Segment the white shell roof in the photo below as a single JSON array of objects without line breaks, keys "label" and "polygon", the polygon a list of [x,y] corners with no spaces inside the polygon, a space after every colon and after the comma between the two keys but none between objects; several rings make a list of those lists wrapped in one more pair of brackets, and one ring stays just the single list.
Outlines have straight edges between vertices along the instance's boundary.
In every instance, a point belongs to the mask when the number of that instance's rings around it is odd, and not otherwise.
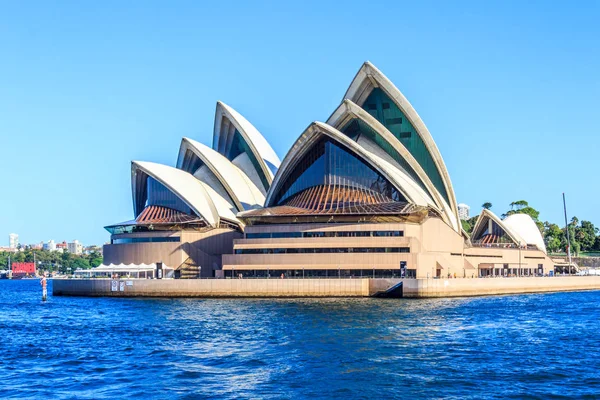
[{"label": "white shell roof", "polygon": [[385,157],[389,157],[380,147],[372,145],[370,141],[363,142],[368,148],[362,146],[331,126],[320,122],[313,122],[296,141],[284,159],[280,169],[277,174],[268,193],[265,206],[272,206],[271,202],[289,171],[293,169],[320,136],[326,135],[355,153],[388,180],[405,196],[408,201],[418,205],[431,206],[437,209],[430,197],[405,173],[391,164]]},{"label": "white shell roof", "polygon": [[[427,189],[426,197],[433,200],[432,204],[441,214],[444,220],[456,231],[460,231],[461,226],[458,222],[458,218],[450,206],[439,193],[422,167],[404,145],[383,125],[375,118],[363,109],[350,100],[345,99],[329,118],[327,123],[338,129],[340,129],[352,119],[356,119],[361,121],[368,126],[392,147],[414,172],[415,178],[390,155],[387,159],[395,168],[400,170],[423,191],[422,186]],[[382,150],[387,156],[387,151],[383,149]],[[415,179],[419,180],[421,184],[415,181]]]},{"label": "white shell roof", "polygon": [[518,233],[514,232],[510,227],[505,226],[502,220],[498,216],[488,209],[483,209],[473,228],[473,235],[477,232],[480,226],[487,217],[497,223],[516,244],[524,244],[525,242]]},{"label": "white shell roof", "polygon": [[502,220],[503,225],[520,236],[524,241],[526,243],[535,245],[546,254],[546,247],[541,232],[532,218],[526,214],[513,214]]},{"label": "white shell roof", "polygon": [[132,161],[132,186],[134,201],[135,205],[140,194],[135,186],[135,173],[139,170],[152,177],[161,183],[190,207],[198,215],[202,217],[212,226],[218,226],[219,220],[219,214],[211,197],[206,190],[204,185],[192,175],[186,172],[176,168],[161,164],[150,162]]},{"label": "white shell roof", "polygon": [[218,100],[215,115],[215,122],[213,136],[213,148],[225,156],[229,151],[233,138],[229,137],[234,133],[229,130],[225,132],[221,126],[223,117],[227,118],[235,127],[246,142],[260,164],[262,171],[258,172],[264,174],[270,184],[280,164],[280,160],[270,145],[255,127],[240,114],[231,107]]},{"label": "white shell roof", "polygon": [[192,139],[187,138],[183,138],[181,145],[177,166],[181,168],[187,150],[191,150],[204,164],[212,173],[224,188],[235,203],[237,211],[243,211],[263,207],[265,196],[246,174],[239,168],[221,154],[207,146]]},{"label": "white shell roof", "polygon": [[400,109],[404,113],[415,129],[416,133],[420,136],[432,157],[443,181],[450,202],[449,206],[456,221],[456,226],[461,227],[458,217],[457,202],[451,182],[450,177],[444,162],[436,144],[426,126],[414,108],[406,98],[388,78],[371,63],[367,61],[362,66],[356,75],[344,96],[344,98],[359,104],[365,101],[373,88],[380,87]]}]

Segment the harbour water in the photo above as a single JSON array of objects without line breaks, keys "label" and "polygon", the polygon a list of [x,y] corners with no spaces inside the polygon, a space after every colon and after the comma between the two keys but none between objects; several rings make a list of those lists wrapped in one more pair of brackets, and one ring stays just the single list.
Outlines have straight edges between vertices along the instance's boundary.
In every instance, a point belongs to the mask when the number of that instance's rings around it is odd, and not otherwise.
[{"label": "harbour water", "polygon": [[266,398],[474,398],[499,398],[600,397],[600,291],[445,299],[247,299],[140,299],[51,297],[43,304],[39,281],[0,281],[0,397],[5,398]]}]

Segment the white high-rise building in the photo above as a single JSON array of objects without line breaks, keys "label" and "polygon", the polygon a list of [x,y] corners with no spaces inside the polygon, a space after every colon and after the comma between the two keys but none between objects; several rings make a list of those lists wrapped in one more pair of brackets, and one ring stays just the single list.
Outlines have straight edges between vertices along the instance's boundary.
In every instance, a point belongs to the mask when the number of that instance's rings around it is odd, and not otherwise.
[{"label": "white high-rise building", "polygon": [[18,248],[19,244],[19,235],[15,233],[10,233],[9,236],[9,248],[14,249]]},{"label": "white high-rise building", "polygon": [[470,207],[467,205],[463,203],[459,203],[461,204],[458,204],[458,214],[460,219],[463,220],[468,220],[470,217]]},{"label": "white high-rise building", "polygon": [[77,240],[73,240],[73,242],[67,244],[67,249],[69,252],[70,253],[78,255],[82,254],[83,250],[83,245]]},{"label": "white high-rise building", "polygon": [[43,248],[45,250],[52,251],[56,251],[56,244],[54,240],[50,240],[46,243],[44,243]]}]

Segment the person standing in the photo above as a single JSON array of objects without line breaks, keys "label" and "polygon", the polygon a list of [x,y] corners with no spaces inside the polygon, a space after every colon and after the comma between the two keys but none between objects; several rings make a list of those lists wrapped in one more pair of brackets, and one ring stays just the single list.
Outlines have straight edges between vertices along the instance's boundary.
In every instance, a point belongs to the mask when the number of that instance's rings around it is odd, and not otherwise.
[{"label": "person standing", "polygon": [[42,301],[46,301],[47,299],[47,283],[46,276],[44,275],[42,275],[40,282],[42,289]]}]

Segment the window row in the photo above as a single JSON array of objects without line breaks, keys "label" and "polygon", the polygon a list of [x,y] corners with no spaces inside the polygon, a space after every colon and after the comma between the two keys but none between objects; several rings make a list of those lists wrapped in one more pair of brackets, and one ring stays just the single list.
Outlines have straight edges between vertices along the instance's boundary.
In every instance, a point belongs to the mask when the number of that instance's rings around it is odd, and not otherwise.
[{"label": "window row", "polygon": [[355,270],[343,269],[324,269],[320,270],[300,269],[287,270],[275,269],[239,270],[224,270],[225,278],[242,279],[262,278],[283,279],[323,278],[416,278],[416,269],[400,269],[359,269]]},{"label": "window row", "polygon": [[180,242],[180,237],[174,236],[167,237],[142,237],[120,238],[112,239],[110,244],[118,244],[139,243],[146,243],[153,242],[151,243],[168,242]]},{"label": "window row", "polygon": [[246,239],[257,239],[280,238],[312,238],[319,237],[317,238],[326,237],[404,237],[404,231],[332,231],[330,232],[272,232],[250,233],[246,233]]},{"label": "window row", "polygon": [[273,248],[251,249],[236,249],[234,254],[292,254],[315,253],[409,253],[411,248],[405,247],[400,247],[370,248],[364,247],[366,248]]}]

